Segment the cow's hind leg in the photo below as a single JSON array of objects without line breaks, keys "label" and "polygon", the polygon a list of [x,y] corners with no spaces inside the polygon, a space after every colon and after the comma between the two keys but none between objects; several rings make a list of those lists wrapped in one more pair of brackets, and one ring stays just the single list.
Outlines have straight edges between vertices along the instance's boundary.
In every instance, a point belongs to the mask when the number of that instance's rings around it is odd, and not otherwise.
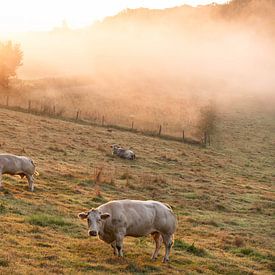
[{"label": "cow's hind leg", "polygon": [[169,256],[171,248],[173,244],[173,235],[164,235],[162,236],[165,246],[165,255],[163,259],[163,263],[168,262],[169,260]]},{"label": "cow's hind leg", "polygon": [[30,191],[33,192],[34,190],[34,179],[32,175],[26,175],[28,182]]},{"label": "cow's hind leg", "polygon": [[111,243],[111,245],[113,249],[114,255],[118,255],[118,249],[116,247],[116,241],[115,241]]},{"label": "cow's hind leg", "polygon": [[151,258],[152,260],[156,260],[157,257],[161,246],[163,240],[161,234],[159,232],[155,232],[151,234],[153,237],[155,241],[155,246],[156,244],[155,250]]}]

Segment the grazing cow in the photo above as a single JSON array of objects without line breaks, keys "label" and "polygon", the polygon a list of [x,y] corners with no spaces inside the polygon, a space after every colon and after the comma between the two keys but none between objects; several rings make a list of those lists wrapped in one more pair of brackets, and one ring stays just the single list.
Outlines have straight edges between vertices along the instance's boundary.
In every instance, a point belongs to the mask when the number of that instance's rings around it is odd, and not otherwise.
[{"label": "grazing cow", "polygon": [[151,234],[153,236],[156,245],[155,250],[152,256],[152,261],[157,258],[162,242],[164,242],[166,250],[163,262],[169,261],[169,255],[173,242],[173,235],[176,229],[177,221],[175,216],[170,206],[157,201],[122,200],[114,200],[116,201],[111,201],[87,212],[78,213],[79,218],[88,220],[88,236],[99,236],[99,238],[113,247],[115,255],[122,256],[123,240],[125,236],[140,237]]},{"label": "grazing cow", "polygon": [[112,154],[115,155],[116,155],[122,158],[130,160],[134,160],[135,158],[135,153],[131,150],[122,148],[115,144],[111,146],[112,150]]},{"label": "grazing cow", "polygon": [[2,174],[17,175],[21,176],[22,179],[25,175],[28,181],[30,191],[34,191],[34,175],[38,175],[38,172],[35,171],[35,166],[33,162],[30,158],[23,156],[18,156],[10,154],[0,154],[0,188],[2,188]]}]

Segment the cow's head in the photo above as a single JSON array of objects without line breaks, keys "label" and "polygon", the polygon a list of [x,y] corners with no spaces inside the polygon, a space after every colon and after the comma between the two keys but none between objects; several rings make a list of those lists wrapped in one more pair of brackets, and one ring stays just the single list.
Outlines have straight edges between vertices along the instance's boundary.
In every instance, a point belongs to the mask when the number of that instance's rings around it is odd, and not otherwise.
[{"label": "cow's head", "polygon": [[112,149],[112,154],[118,154],[119,151],[121,147],[116,144],[114,144],[110,146]]},{"label": "cow's head", "polygon": [[97,209],[91,209],[90,211],[86,212],[79,213],[78,216],[81,219],[87,219],[88,225],[88,235],[91,236],[97,236],[100,231],[102,224],[102,222],[110,217],[110,214],[108,213],[102,213]]}]

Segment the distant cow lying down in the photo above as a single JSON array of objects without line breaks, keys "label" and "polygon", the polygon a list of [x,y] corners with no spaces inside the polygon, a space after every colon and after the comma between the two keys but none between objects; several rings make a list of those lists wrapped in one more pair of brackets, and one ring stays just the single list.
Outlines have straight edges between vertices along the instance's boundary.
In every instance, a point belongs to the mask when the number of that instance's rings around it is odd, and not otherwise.
[{"label": "distant cow lying down", "polygon": [[99,236],[100,239],[112,246],[115,255],[122,256],[123,240],[125,236],[140,237],[151,234],[155,241],[156,247],[151,259],[155,260],[157,258],[162,242],[165,244],[165,255],[162,262],[167,262],[169,259],[170,250],[173,243],[173,235],[176,229],[177,223],[176,217],[169,205],[156,201],[123,200],[118,200],[116,201],[111,201],[102,205],[95,209],[80,213],[78,216],[82,219],[87,219],[88,223],[88,236]]},{"label": "distant cow lying down", "polygon": [[125,149],[115,144],[111,146],[112,150],[112,154],[115,155],[116,155],[122,158],[130,160],[134,160],[135,158],[135,154],[132,150],[128,149]]},{"label": "distant cow lying down", "polygon": [[17,175],[21,176],[22,179],[25,175],[28,181],[30,191],[34,191],[34,176],[35,174],[39,174],[35,171],[35,166],[33,162],[30,158],[23,156],[18,156],[10,154],[0,154],[0,188],[2,188],[2,174]]}]

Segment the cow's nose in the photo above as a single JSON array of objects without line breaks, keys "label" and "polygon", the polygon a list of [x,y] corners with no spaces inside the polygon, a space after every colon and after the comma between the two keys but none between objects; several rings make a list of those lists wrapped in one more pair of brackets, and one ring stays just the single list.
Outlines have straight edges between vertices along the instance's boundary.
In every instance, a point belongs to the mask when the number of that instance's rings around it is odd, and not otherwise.
[{"label": "cow's nose", "polygon": [[89,231],[89,235],[92,236],[97,236],[97,232],[95,231]]}]

